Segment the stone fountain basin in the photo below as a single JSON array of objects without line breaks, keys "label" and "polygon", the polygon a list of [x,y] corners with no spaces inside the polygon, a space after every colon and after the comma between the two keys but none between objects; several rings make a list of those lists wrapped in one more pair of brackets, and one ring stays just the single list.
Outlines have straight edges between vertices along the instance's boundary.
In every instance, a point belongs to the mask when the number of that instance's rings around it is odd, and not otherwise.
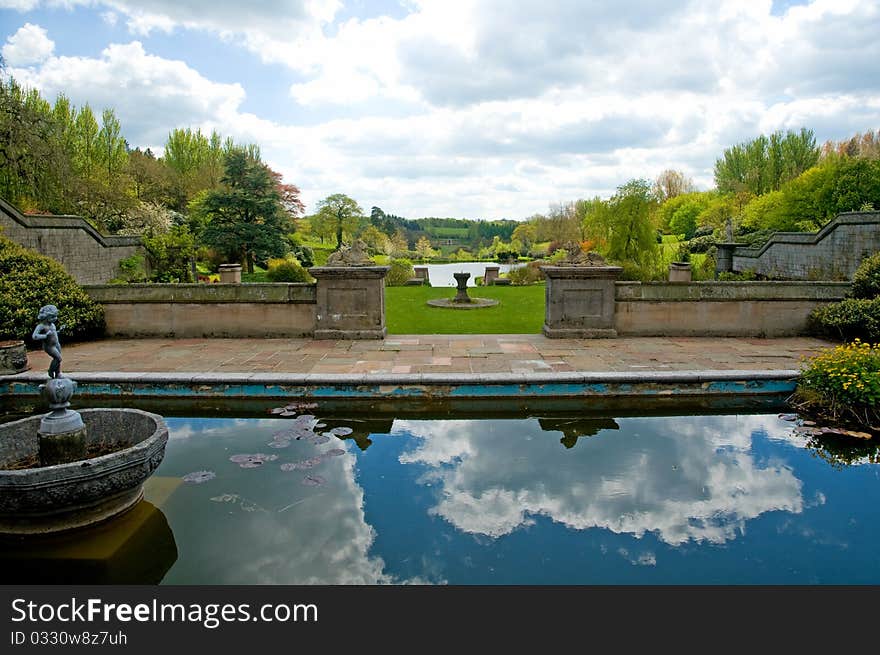
[{"label": "stone fountain basin", "polygon": [[90,525],[107,519],[131,508],[143,497],[143,482],[153,473],[162,461],[168,437],[168,430],[162,416],[134,409],[87,409],[79,411],[87,430],[89,458],[68,463],[39,467],[39,434],[40,415],[0,425],[0,534],[46,534]]}]

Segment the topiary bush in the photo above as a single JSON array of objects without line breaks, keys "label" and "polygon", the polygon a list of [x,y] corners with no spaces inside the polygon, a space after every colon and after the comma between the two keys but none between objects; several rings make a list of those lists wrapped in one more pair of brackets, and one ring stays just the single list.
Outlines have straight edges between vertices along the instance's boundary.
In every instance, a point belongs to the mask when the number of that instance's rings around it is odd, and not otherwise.
[{"label": "topiary bush", "polygon": [[271,282],[304,283],[312,283],[313,279],[308,272],[299,262],[294,259],[270,259],[268,262],[268,268],[266,276]]},{"label": "topiary bush", "polygon": [[92,300],[58,262],[18,245],[0,235],[0,340],[10,339],[24,340],[33,346],[30,337],[36,324],[40,307],[52,303],[58,307],[62,343],[66,341],[93,338],[101,335],[105,327],[103,307]]},{"label": "topiary bush", "polygon": [[406,282],[415,276],[413,264],[411,260],[404,258],[393,258],[390,263],[390,269],[385,278],[385,282],[386,286],[404,286]]},{"label": "topiary bush", "polygon": [[880,298],[870,299],[862,299],[850,298],[837,303],[832,303],[813,309],[808,318],[808,326],[811,333],[822,336],[843,340],[849,340],[860,339],[870,341],[880,341]]},{"label": "topiary bush", "polygon": [[871,299],[880,296],[880,251],[868,257],[863,260],[854,274],[852,281],[852,294],[854,298]]}]

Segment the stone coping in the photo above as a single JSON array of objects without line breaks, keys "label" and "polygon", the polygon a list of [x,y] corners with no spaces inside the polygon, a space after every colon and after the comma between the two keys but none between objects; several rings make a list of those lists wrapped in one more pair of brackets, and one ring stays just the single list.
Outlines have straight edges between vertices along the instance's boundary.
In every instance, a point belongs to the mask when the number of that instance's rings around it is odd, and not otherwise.
[{"label": "stone coping", "polygon": [[743,281],[647,282],[617,281],[615,285],[615,298],[616,302],[627,301],[719,301],[723,302],[742,301],[812,300],[833,301],[844,299],[851,286],[849,282],[779,281]]},{"label": "stone coping", "polygon": [[[501,373],[457,373],[453,374],[423,373],[390,374],[384,373],[347,374],[311,373],[228,373],[206,372],[199,373],[145,372],[100,372],[64,373],[81,384],[111,383],[116,384],[199,384],[298,385],[302,386],[390,384],[405,385],[436,385],[440,386],[478,384],[495,385],[522,384],[635,383],[695,383],[721,381],[764,380],[797,380],[801,371],[790,369],[772,370],[697,370],[624,372],[612,371]],[[43,384],[47,379],[45,373],[24,372],[14,375],[0,376],[0,383]]]},{"label": "stone coping", "polygon": [[85,285],[84,289],[91,299],[102,304],[159,303],[299,303],[312,304],[316,303],[316,284],[300,283],[250,283],[246,284],[232,283],[188,283],[186,284],[135,284],[113,285]]},{"label": "stone coping", "polygon": [[853,224],[880,223],[880,211],[854,211],[839,213],[836,217],[827,223],[819,231],[806,233],[800,232],[774,232],[762,245],[754,247],[748,247],[741,245],[733,250],[734,256],[739,257],[758,258],[775,244],[816,244],[822,240],[841,225]]}]

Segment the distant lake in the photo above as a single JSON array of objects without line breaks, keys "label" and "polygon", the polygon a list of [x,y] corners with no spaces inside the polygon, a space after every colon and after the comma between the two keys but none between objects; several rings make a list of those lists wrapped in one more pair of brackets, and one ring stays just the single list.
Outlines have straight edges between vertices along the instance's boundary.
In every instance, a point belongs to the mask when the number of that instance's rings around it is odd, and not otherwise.
[{"label": "distant lake", "polygon": [[491,262],[458,262],[445,264],[415,264],[416,267],[427,266],[430,284],[434,287],[442,287],[446,286],[455,287],[456,283],[453,273],[466,272],[472,273],[466,284],[470,287],[475,286],[475,277],[484,276],[486,266],[499,266],[499,273],[505,273],[514,268],[522,267],[526,264],[499,264]]}]

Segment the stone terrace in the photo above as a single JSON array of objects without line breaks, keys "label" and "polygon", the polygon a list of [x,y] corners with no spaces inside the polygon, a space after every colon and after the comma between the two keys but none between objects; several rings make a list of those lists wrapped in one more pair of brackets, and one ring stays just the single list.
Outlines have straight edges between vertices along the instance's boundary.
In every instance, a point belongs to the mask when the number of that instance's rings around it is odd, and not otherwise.
[{"label": "stone terrace", "polygon": [[[668,337],[600,339],[548,339],[541,335],[415,335],[390,337],[376,341],[343,341],[298,339],[119,339],[63,345],[63,372],[75,376],[76,372],[260,373],[325,374],[438,374],[479,373],[628,372],[723,370],[798,370],[802,358],[832,344],[818,339],[802,337],[772,339]],[[32,373],[47,370],[49,358],[41,351],[32,351],[28,354]]]}]

